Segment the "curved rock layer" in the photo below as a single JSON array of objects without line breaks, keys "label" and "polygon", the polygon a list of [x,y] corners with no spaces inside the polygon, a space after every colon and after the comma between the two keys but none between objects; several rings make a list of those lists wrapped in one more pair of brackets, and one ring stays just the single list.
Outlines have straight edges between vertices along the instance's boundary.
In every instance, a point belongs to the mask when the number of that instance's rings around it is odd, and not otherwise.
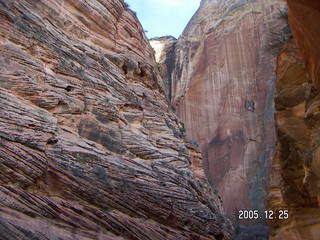
[{"label": "curved rock layer", "polygon": [[207,184],[201,166],[201,155],[195,146],[185,140],[182,125],[168,108],[168,104],[159,85],[161,79],[156,69],[152,50],[134,13],[126,8],[124,2],[119,0],[89,0],[85,1],[71,0],[0,0],[0,7],[0,180],[0,239],[12,240],[21,239],[177,239],[231,239],[232,227],[229,220],[224,215],[219,197]]},{"label": "curved rock layer", "polygon": [[287,43],[283,48],[278,59],[276,105],[276,120],[278,140],[276,155],[273,164],[268,201],[268,208],[273,209],[288,209],[290,213],[289,221],[271,221],[272,230],[270,239],[279,240],[285,239],[302,240],[316,240],[320,238],[320,171],[319,148],[319,128],[320,124],[319,111],[320,102],[319,98],[320,90],[319,79],[320,57],[320,29],[319,25],[320,15],[320,3],[316,1],[310,1],[288,0],[289,10],[289,20],[295,40]]},{"label": "curved rock layer", "polygon": [[[185,125],[186,131],[188,137],[199,142],[204,158],[204,168],[213,186],[217,187],[222,196],[224,207],[229,215],[233,215],[236,209],[256,209],[262,211],[264,207],[268,172],[273,154],[275,140],[273,98],[277,52],[290,35],[287,21],[285,17],[286,5],[284,1],[278,0],[238,0],[218,1],[208,0],[201,2],[200,7],[187,26],[182,35],[175,44],[174,60],[164,54],[160,55],[160,65],[173,61],[175,65],[172,72],[164,72],[163,76],[169,76],[170,79],[164,81],[171,84],[168,90],[173,106],[177,108],[177,112]],[[163,49],[171,49],[172,41],[162,41],[164,45]]]}]

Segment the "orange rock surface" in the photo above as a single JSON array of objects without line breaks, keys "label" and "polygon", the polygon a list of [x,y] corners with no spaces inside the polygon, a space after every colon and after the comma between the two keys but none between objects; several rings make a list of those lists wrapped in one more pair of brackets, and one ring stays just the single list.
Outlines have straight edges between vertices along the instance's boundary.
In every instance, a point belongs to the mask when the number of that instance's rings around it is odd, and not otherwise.
[{"label": "orange rock surface", "polygon": [[268,202],[269,209],[287,209],[291,212],[288,221],[270,221],[272,228],[270,239],[275,240],[316,240],[320,238],[320,187],[319,134],[319,86],[320,50],[319,46],[320,36],[320,28],[318,23],[320,19],[320,3],[316,1],[310,1],[288,0],[289,10],[289,20],[294,38],[284,46],[278,58],[276,101],[276,120],[278,141],[276,154],[273,163]]}]

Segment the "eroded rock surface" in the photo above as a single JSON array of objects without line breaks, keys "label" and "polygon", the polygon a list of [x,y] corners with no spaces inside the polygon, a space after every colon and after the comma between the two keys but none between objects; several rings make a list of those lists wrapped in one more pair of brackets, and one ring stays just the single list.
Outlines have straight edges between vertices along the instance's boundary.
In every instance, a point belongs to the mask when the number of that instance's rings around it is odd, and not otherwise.
[{"label": "eroded rock surface", "polygon": [[162,74],[163,82],[164,86],[164,90],[168,99],[172,99],[172,81],[171,76],[174,70],[175,66],[175,56],[176,52],[175,51],[176,47],[177,39],[171,36],[164,36],[166,37],[161,37],[150,39],[149,41],[152,47],[155,51],[155,55],[156,61],[158,64],[159,69]]},{"label": "eroded rock surface", "polygon": [[160,86],[161,80],[156,68],[152,50],[134,13],[126,8],[122,0],[91,0],[87,1],[65,0],[58,1],[38,0],[0,0],[0,7],[0,180],[0,239],[14,240],[19,239],[171,239],[231,239],[232,227],[229,221],[224,215],[219,197],[207,184],[201,166],[201,155],[195,146],[184,139],[183,126],[170,110]]},{"label": "eroded rock surface", "polygon": [[320,195],[320,181],[319,140],[319,86],[320,50],[319,46],[320,36],[319,20],[320,16],[320,3],[316,1],[310,1],[288,0],[289,10],[289,21],[293,32],[294,40],[288,42],[283,48],[278,59],[276,101],[276,118],[278,142],[276,154],[273,163],[268,204],[270,209],[288,209],[290,213],[289,221],[270,221],[272,228],[270,239],[278,240],[283,239],[306,240],[315,240],[320,238],[320,207],[319,203]]},{"label": "eroded rock surface", "polygon": [[[161,72],[165,79],[168,74],[170,79],[165,81],[171,83],[171,102],[185,125],[187,136],[191,139],[198,141],[204,157],[204,166],[208,177],[221,193],[224,205],[228,214],[233,215],[236,209],[254,209],[263,210],[267,187],[268,168],[270,167],[274,149],[275,137],[273,111],[273,98],[277,54],[280,48],[290,35],[287,20],[282,16],[286,9],[285,1],[278,0],[236,1],[232,0],[224,1],[201,1],[200,7],[187,26],[182,35],[175,44],[175,59],[169,59],[161,62],[174,62],[174,71]],[[166,40],[160,39],[164,45],[168,45]]]},{"label": "eroded rock surface", "polygon": [[320,217],[316,192],[316,179],[311,168],[313,160],[312,156],[314,151],[312,144],[313,132],[305,118],[307,99],[310,93],[310,85],[304,61],[297,46],[295,44],[294,40],[290,40],[283,48],[278,58],[276,99],[275,97],[276,111],[275,115],[277,130],[277,144],[276,153],[273,161],[272,172],[270,178],[270,189],[268,197],[268,207],[275,212],[279,210],[288,210],[289,214],[289,220],[276,220],[270,221],[272,228],[270,239],[306,239],[310,240],[317,239],[320,235],[319,229]]}]

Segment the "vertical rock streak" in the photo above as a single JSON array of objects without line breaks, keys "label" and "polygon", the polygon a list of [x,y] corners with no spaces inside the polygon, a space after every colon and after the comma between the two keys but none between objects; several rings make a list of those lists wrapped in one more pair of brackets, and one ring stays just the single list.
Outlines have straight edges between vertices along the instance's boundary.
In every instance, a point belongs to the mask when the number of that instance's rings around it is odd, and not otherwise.
[{"label": "vertical rock streak", "polygon": [[163,57],[162,62],[175,62],[175,68],[171,74],[163,73],[165,77],[169,75],[171,85],[172,105],[177,108],[177,112],[185,125],[186,131],[188,137],[199,142],[204,158],[204,167],[211,182],[221,193],[225,207],[229,215],[233,214],[236,209],[256,209],[263,210],[265,201],[267,177],[274,149],[275,138],[273,112],[273,97],[276,75],[276,60],[277,54],[283,42],[287,39],[289,34],[287,21],[279,15],[286,7],[285,2],[276,0],[260,1],[202,1],[198,10],[189,23],[181,36],[175,44],[175,60],[164,60],[167,56]]}]

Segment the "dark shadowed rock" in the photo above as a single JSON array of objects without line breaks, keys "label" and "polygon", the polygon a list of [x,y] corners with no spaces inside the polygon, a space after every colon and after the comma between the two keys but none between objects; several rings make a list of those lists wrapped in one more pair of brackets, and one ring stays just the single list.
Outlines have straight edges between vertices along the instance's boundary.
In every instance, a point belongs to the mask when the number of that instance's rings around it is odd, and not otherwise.
[{"label": "dark shadowed rock", "polygon": [[282,49],[278,58],[277,75],[277,85],[275,102],[276,110],[277,144],[276,153],[273,163],[268,200],[268,208],[273,209],[288,209],[290,214],[288,221],[278,220],[270,221],[272,228],[270,239],[275,240],[289,239],[302,240],[318,240],[320,235],[320,210],[319,206],[320,192],[320,174],[319,147],[320,143],[319,132],[319,99],[319,88],[320,50],[318,42],[320,41],[320,29],[318,24],[320,17],[320,5],[319,1],[288,0],[289,12],[289,21],[294,38],[286,43]]}]

